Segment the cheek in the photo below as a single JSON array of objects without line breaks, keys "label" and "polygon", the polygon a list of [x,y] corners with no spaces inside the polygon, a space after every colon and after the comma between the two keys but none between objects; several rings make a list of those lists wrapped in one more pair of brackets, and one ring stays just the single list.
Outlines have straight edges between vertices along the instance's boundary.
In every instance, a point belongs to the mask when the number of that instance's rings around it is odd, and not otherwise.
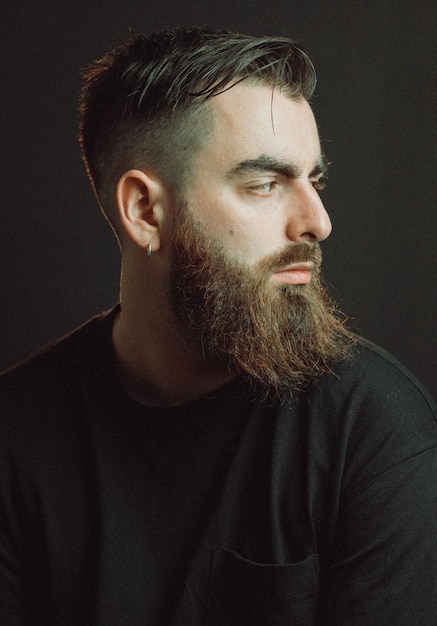
[{"label": "cheek", "polygon": [[206,194],[197,195],[195,202],[190,203],[191,212],[198,221],[206,234],[217,241],[230,258],[250,266],[257,264],[262,259],[276,251],[274,245],[271,229],[272,223],[253,212],[253,208],[240,205],[233,194],[218,193],[213,196]]},{"label": "cheek", "polygon": [[268,247],[268,241],[263,235],[262,231],[258,231],[254,226],[248,224],[243,227],[235,226],[228,228],[223,234],[222,243],[231,257],[240,262],[248,266],[254,266],[264,257],[271,252]]},{"label": "cheek", "polygon": [[250,265],[257,261],[257,245],[258,237],[251,224],[242,224],[235,220],[235,215],[226,219],[222,212],[222,218],[215,217],[207,221],[207,223],[202,222],[202,226],[205,233],[209,238],[217,243],[229,259],[237,261],[246,265]]},{"label": "cheek", "polygon": [[241,241],[244,237],[244,229],[235,206],[225,195],[216,194],[212,197],[206,194],[200,194],[193,203],[190,203],[190,209],[193,216],[198,222],[204,232],[226,245],[237,240]]}]

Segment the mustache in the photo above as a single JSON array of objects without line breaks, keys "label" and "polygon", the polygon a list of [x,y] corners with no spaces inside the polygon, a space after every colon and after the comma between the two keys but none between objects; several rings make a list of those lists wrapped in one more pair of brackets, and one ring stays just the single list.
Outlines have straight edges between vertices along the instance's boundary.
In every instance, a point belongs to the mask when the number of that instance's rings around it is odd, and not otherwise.
[{"label": "mustache", "polygon": [[279,271],[289,264],[296,263],[310,262],[313,263],[316,271],[319,271],[322,263],[322,251],[319,243],[302,243],[300,244],[292,244],[286,247],[285,249],[266,258],[259,264],[259,269],[263,272],[269,273]]}]

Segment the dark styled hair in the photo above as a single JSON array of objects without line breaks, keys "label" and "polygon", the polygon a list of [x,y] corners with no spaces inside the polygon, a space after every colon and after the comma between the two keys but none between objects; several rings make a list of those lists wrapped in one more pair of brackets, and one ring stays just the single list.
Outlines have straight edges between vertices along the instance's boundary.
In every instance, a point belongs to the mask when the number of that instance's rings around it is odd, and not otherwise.
[{"label": "dark styled hair", "polygon": [[84,83],[80,100],[80,142],[86,167],[100,204],[112,225],[116,228],[114,189],[121,175],[130,168],[148,168],[175,188],[181,187],[189,170],[192,157],[212,131],[212,120],[205,102],[239,82],[247,79],[281,89],[290,99],[311,98],[316,82],[314,67],[300,45],[287,38],[255,37],[205,28],[194,27],[162,32],[148,36],[141,35],[107,53],[104,57],[84,70]]}]

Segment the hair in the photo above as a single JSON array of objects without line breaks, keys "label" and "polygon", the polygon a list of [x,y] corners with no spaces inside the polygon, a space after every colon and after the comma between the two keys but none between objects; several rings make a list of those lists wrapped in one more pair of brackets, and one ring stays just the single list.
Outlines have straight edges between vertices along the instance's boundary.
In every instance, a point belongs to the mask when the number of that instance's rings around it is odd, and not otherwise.
[{"label": "hair", "polygon": [[140,35],[118,46],[83,71],[84,80],[79,106],[80,124],[79,139],[88,174],[103,212],[117,233],[115,188],[121,175],[130,168],[148,169],[176,190],[183,188],[194,155],[212,133],[213,121],[209,108],[204,106],[207,101],[243,80],[249,80],[281,89],[292,99],[310,99],[315,89],[316,79],[314,67],[301,46],[288,38],[255,37],[224,31],[215,31],[205,27],[194,27],[161,32],[148,36]]}]

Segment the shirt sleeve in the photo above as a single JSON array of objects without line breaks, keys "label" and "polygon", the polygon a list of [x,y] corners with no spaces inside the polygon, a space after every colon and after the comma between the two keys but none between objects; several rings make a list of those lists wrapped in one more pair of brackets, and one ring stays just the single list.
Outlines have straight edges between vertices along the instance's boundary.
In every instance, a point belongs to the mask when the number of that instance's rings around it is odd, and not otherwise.
[{"label": "shirt sleeve", "polygon": [[374,623],[380,626],[435,626],[437,622],[437,471],[436,418],[434,402],[415,380],[396,363],[389,364],[385,355],[373,350],[366,355],[366,365],[350,383],[347,405],[343,405],[345,429],[342,434],[344,461],[339,475],[338,510],[322,584],[322,598],[319,624],[325,626],[367,626]]},{"label": "shirt sleeve", "polygon": [[380,626],[437,626],[437,417],[435,403],[411,374],[391,356],[365,341],[362,351],[351,366],[340,372],[337,382],[331,380],[317,408],[320,412],[329,408],[330,413],[337,416],[336,448],[332,452],[331,458],[336,465],[334,486],[337,505],[336,516],[331,525],[327,545],[323,544],[322,591],[318,625],[323,626],[365,626],[376,624]]},{"label": "shirt sleeve", "polygon": [[320,624],[336,626],[377,624],[382,625],[410,626],[417,623],[423,626],[432,626],[436,625],[437,572],[436,523],[437,517],[435,480],[436,457],[435,448],[423,452],[394,466],[375,479],[358,493],[342,508],[338,522],[334,550],[336,560],[326,572]]}]

